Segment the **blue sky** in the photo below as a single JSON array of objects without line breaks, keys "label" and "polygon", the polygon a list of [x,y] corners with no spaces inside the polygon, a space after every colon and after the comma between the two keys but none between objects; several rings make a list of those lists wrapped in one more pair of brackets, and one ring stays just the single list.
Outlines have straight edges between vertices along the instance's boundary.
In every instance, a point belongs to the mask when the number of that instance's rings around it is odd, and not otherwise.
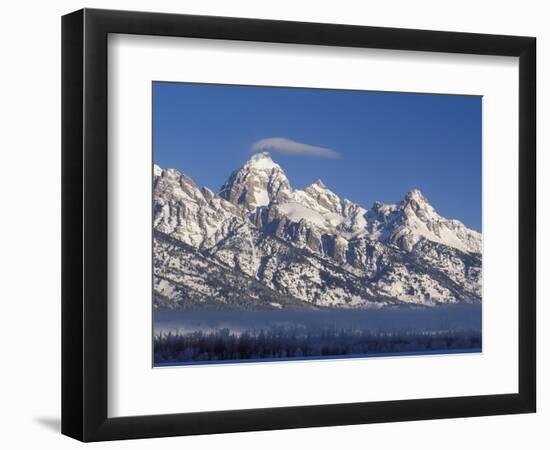
[{"label": "blue sky", "polygon": [[[252,146],[259,141],[269,138],[281,138],[309,145],[313,148],[289,145],[294,154],[271,151],[273,159],[282,166],[294,188],[303,188],[319,178],[333,191],[368,208],[377,200],[386,203],[398,203],[411,188],[420,189],[439,213],[448,218],[459,219],[471,228],[481,231],[481,97],[443,95],[216,85],[155,82],[153,86],[153,160],[163,168],[174,167],[193,178],[197,184],[217,191],[233,170],[237,169],[251,156]],[[275,150],[287,150],[288,145],[276,141]]]}]

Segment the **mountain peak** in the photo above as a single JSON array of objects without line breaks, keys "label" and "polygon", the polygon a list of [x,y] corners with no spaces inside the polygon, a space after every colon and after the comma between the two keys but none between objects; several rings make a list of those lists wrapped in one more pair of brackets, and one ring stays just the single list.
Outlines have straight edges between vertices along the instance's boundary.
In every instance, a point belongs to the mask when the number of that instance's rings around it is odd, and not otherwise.
[{"label": "mountain peak", "polygon": [[276,163],[274,163],[269,152],[260,152],[252,155],[245,165],[251,168],[262,170],[269,170],[274,168],[279,167]]},{"label": "mountain peak", "polygon": [[415,189],[411,189],[407,194],[406,193],[405,200],[415,200],[418,202],[427,202],[427,200],[424,196],[419,189],[413,188]]},{"label": "mountain peak", "polygon": [[314,183],[311,184],[312,187],[317,187],[322,189],[326,189],[327,187],[323,182],[321,179],[317,179]]},{"label": "mountain peak", "polygon": [[435,220],[439,220],[441,218],[425,196],[421,192],[419,189],[412,189],[406,194],[404,199],[401,204],[404,212],[406,216],[415,215],[419,217],[424,221]]},{"label": "mountain peak", "polygon": [[232,173],[232,174],[222,187],[220,191],[220,196],[235,205],[243,205],[248,211],[252,211],[259,207],[267,206],[273,201],[282,202],[290,197],[292,190],[288,180],[283,170],[271,158],[270,153],[265,152],[253,154],[250,158],[241,168]]},{"label": "mountain peak", "polygon": [[333,192],[318,178],[316,181],[303,190],[310,198],[313,203],[313,209],[317,209],[319,208],[330,211],[330,212],[340,214],[342,211],[342,202],[338,195]]},{"label": "mountain peak", "polygon": [[415,188],[411,190],[406,194],[402,204],[404,207],[408,207],[414,210],[419,210],[432,211],[435,215],[435,210],[426,197],[422,193],[420,190]]},{"label": "mountain peak", "polygon": [[263,159],[267,159],[271,160],[271,154],[268,152],[260,152],[253,154],[250,159],[250,161],[258,161]]}]

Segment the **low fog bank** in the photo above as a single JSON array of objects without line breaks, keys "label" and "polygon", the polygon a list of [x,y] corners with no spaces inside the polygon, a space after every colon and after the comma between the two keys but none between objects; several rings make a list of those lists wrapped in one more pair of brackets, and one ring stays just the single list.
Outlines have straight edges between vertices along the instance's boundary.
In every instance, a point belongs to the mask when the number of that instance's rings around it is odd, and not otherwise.
[{"label": "low fog bank", "polygon": [[482,305],[449,305],[427,308],[407,307],[373,310],[350,310],[296,311],[286,310],[271,312],[264,311],[260,312],[202,311],[181,311],[165,309],[154,309],[154,335],[171,332],[179,334],[200,331],[206,332],[223,329],[227,329],[234,333],[265,330],[275,327],[300,327],[308,331],[317,331],[325,329],[367,331],[371,333],[399,333],[481,331],[482,323]]}]

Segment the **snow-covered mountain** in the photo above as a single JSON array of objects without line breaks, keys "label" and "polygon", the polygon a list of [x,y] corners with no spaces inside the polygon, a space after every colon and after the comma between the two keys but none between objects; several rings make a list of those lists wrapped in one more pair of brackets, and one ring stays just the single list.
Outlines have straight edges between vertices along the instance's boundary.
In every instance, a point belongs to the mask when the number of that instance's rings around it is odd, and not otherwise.
[{"label": "snow-covered mountain", "polygon": [[242,168],[232,173],[230,177],[222,187],[220,191],[220,196],[233,204],[241,206],[249,211],[254,211],[257,207],[267,206],[273,202],[283,203],[289,199],[292,194],[289,182],[284,172],[278,164],[274,163],[268,153],[259,153],[254,155],[246,162]]},{"label": "snow-covered mountain", "polygon": [[341,199],[320,180],[302,190],[293,189],[283,169],[267,153],[254,154],[240,169],[233,172],[217,194],[206,187],[201,189],[187,176],[173,169],[154,168],[153,202],[154,236],[154,282],[155,304],[159,306],[185,308],[195,306],[256,309],[269,309],[314,307],[376,308],[407,303],[430,306],[438,304],[481,301],[481,234],[464,226],[460,221],[442,218],[418,190],[412,189],[399,204],[387,205],[377,202],[368,210],[346,199]]}]

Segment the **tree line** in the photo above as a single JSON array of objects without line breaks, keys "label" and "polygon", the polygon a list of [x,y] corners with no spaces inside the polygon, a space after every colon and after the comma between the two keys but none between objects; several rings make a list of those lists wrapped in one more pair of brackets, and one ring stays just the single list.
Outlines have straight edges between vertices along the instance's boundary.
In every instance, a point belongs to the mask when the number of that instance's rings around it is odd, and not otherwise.
[{"label": "tree line", "polygon": [[384,354],[454,350],[472,350],[481,349],[481,334],[477,332],[453,331],[438,333],[385,333],[379,334],[367,331],[328,328],[318,331],[305,331],[299,327],[285,327],[281,326],[264,330],[235,333],[226,328],[209,332],[199,331],[184,334],[176,333],[165,333],[157,335],[154,340],[154,359],[157,364],[174,363],[260,359],[297,358]]}]

